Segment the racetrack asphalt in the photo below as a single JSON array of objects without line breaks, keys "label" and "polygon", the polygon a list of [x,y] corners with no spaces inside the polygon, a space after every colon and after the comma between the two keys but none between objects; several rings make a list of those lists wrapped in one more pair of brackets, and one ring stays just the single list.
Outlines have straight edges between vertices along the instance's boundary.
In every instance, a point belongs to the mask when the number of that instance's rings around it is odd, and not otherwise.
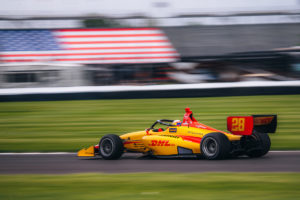
[{"label": "racetrack asphalt", "polygon": [[114,173],[147,172],[300,172],[300,151],[273,151],[260,158],[253,158],[243,157],[225,160],[210,160],[186,158],[162,159],[158,159],[143,157],[139,154],[124,154],[120,160],[104,160],[98,157],[96,158],[77,157],[75,153],[49,154],[0,154],[0,174],[58,174],[81,173],[91,172]]}]

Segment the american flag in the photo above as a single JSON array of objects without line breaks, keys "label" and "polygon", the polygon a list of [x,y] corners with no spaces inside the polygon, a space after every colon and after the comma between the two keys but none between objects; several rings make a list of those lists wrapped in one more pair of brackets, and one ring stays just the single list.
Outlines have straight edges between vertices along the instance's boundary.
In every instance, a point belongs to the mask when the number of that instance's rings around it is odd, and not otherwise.
[{"label": "american flag", "polygon": [[46,62],[55,63],[59,62],[70,63],[84,63],[88,64],[93,63],[105,64],[114,63],[152,63],[173,62],[177,60],[179,55],[163,32],[157,28],[121,28],[117,29],[70,29],[48,30],[0,30],[0,63],[21,63]]}]

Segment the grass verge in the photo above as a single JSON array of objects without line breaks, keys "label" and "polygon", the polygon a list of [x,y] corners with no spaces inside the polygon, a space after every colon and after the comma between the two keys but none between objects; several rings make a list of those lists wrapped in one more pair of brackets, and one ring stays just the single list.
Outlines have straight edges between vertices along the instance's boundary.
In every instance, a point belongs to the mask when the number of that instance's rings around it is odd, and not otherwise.
[{"label": "grass verge", "polygon": [[96,144],[101,136],[110,133],[121,134],[147,128],[156,120],[165,118],[170,119],[182,119],[185,107],[188,106],[192,108],[195,117],[201,122],[221,130],[226,130],[226,117],[230,115],[273,114],[278,114],[278,130],[276,134],[271,135],[272,145],[272,149],[280,150],[295,149],[300,149],[300,95],[277,95],[272,96],[254,96],[232,97],[196,98],[149,99],[113,100],[65,101],[25,102],[0,102],[0,152],[7,152],[12,151],[16,152],[27,151],[74,151],[92,144]]},{"label": "grass verge", "polygon": [[300,183],[300,173],[203,173],[199,174],[155,173],[138,173],[134,174],[87,174],[65,175],[0,175],[0,199],[5,199],[32,200],[37,199],[41,200],[52,199],[76,200],[87,199],[91,200],[128,199],[132,200],[139,199],[215,199],[230,200],[234,199],[265,200],[299,199],[300,195],[299,187]]}]

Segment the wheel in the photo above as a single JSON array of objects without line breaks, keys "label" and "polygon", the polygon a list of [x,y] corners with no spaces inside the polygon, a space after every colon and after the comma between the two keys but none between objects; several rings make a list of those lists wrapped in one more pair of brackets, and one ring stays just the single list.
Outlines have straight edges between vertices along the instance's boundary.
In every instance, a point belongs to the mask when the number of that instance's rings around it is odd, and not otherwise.
[{"label": "wheel", "polygon": [[118,135],[110,134],[108,134],[101,138],[100,142],[99,143],[99,153],[102,157],[103,158],[109,160],[117,159],[121,157],[124,151],[123,143],[121,139]]},{"label": "wheel", "polygon": [[220,133],[211,133],[204,136],[201,142],[200,148],[203,156],[207,159],[211,160],[224,159],[228,157],[230,152],[231,145],[229,140],[228,139],[224,134]]},{"label": "wheel", "polygon": [[262,133],[254,132],[250,137],[250,149],[249,147],[246,151],[246,155],[247,155],[250,157],[260,157],[266,154],[267,154],[270,149],[271,143],[270,139],[267,133]]}]

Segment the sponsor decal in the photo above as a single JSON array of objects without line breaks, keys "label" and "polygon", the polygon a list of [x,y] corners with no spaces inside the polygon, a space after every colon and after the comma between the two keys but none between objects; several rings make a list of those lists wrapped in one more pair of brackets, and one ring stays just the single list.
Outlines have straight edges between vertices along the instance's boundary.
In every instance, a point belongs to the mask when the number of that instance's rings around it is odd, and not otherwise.
[{"label": "sponsor decal", "polygon": [[150,145],[148,146],[176,146],[174,144],[170,144],[168,140],[152,140]]},{"label": "sponsor decal", "polygon": [[177,132],[177,128],[169,128],[169,132],[172,133],[176,133]]},{"label": "sponsor decal", "polygon": [[180,138],[178,136],[172,135],[159,135],[161,136],[175,138]]},{"label": "sponsor decal", "polygon": [[203,136],[203,133],[198,132],[188,131],[188,133],[192,134],[196,134],[202,136]]},{"label": "sponsor decal", "polygon": [[195,124],[194,127],[198,128],[207,129],[207,127],[199,124]]},{"label": "sponsor decal", "polygon": [[181,124],[183,125],[181,126],[189,126],[189,123],[185,122]]},{"label": "sponsor decal", "polygon": [[254,120],[254,125],[263,125],[270,124],[271,122],[274,118],[275,117],[271,116],[269,117],[255,117]]}]

